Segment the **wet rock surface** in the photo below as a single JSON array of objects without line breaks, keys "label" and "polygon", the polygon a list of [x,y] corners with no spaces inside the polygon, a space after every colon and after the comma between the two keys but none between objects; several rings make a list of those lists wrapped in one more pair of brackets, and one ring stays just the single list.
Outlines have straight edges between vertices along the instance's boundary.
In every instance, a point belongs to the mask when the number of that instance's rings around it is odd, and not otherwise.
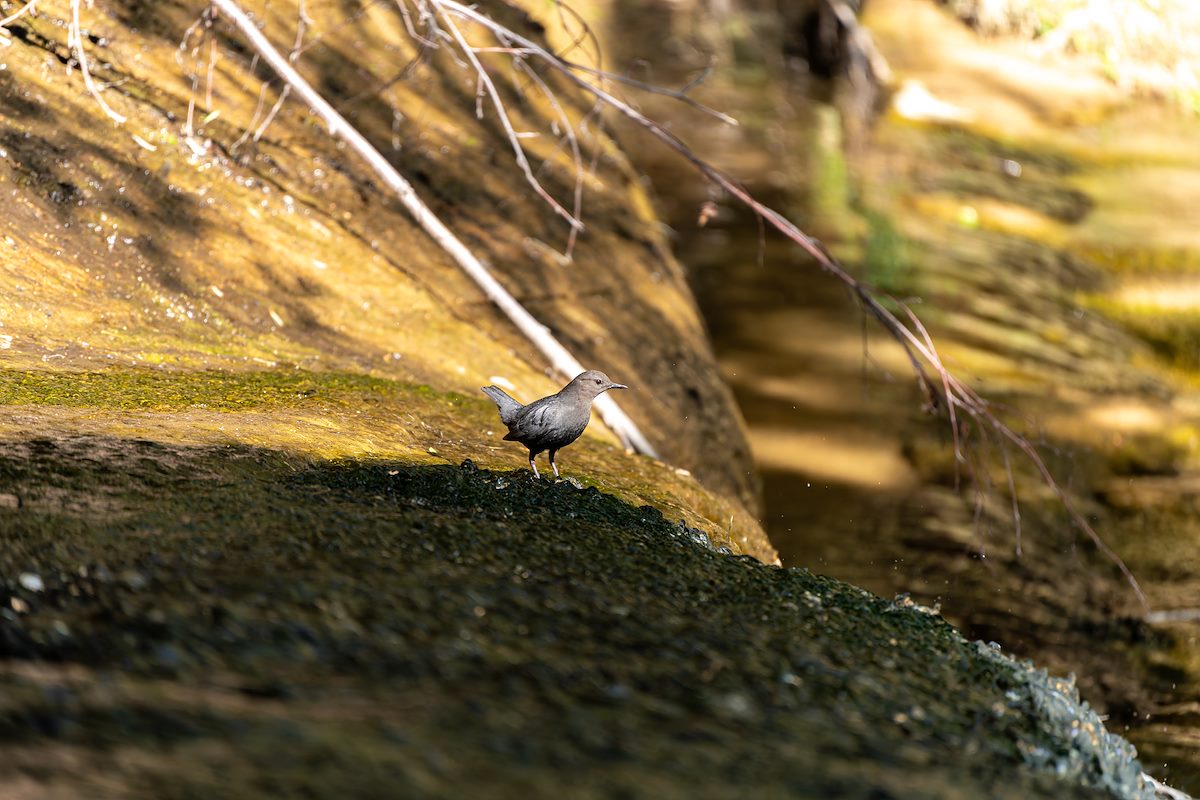
[{"label": "wet rock surface", "polygon": [[[291,368],[338,370],[428,384],[465,393],[503,377],[527,400],[549,394],[574,375],[548,375],[546,360],[416,224],[375,177],[292,98],[254,139],[242,134],[260,125],[266,74],[238,37],[219,23],[202,45],[189,29],[203,9],[190,2],[113,0],[83,14],[93,67],[127,124],[115,127],[79,83],[56,68],[72,60],[65,42],[69,4],[45,2],[14,24],[0,63],[0,190],[8,198],[6,231],[0,241],[0,344],[6,366],[96,370],[115,365],[207,369]],[[594,126],[579,135],[587,169],[586,230],[569,259],[561,253],[570,229],[526,184],[495,119],[476,119],[473,88],[464,85],[459,60],[413,42],[393,6],[334,4],[309,9],[309,44],[297,66],[417,188],[423,199],[494,272],[503,285],[582,362],[640,390],[622,401],[663,457],[755,512],[760,501],[741,419],[714,362],[700,315],[639,177],[611,138]],[[574,191],[575,164],[547,130],[562,124],[554,110],[508,99],[516,127],[548,133],[526,144],[543,183],[564,201]],[[295,8],[246,1],[242,5],[278,44],[295,36]],[[590,113],[591,102],[551,79],[564,113],[580,124]],[[534,37],[541,26],[514,8],[495,3],[491,10]]]},{"label": "wet rock surface", "polygon": [[0,514],[0,780],[32,791],[79,797],[452,796],[727,797],[746,792],[762,797],[1057,797],[1136,796],[1137,763],[1061,687],[1032,690],[1047,680],[964,638],[934,614],[907,601],[890,602],[804,570],[780,569],[712,547],[704,534],[601,492],[473,466],[316,460],[250,447],[180,447],[146,441],[79,437],[40,440],[0,455],[0,479],[26,502]]}]

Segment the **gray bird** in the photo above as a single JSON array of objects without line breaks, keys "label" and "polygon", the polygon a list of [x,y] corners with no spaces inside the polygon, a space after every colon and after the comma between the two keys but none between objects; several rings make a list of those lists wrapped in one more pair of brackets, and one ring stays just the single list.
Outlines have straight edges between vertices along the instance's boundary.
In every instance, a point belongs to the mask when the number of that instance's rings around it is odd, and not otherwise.
[{"label": "gray bird", "polygon": [[549,451],[549,462],[557,479],[559,475],[554,457],[558,450],[574,442],[584,431],[590,419],[592,401],[608,389],[628,389],[625,385],[612,382],[602,371],[588,370],[577,376],[556,394],[523,405],[495,385],[482,387],[482,391],[496,403],[502,422],[510,429],[503,439],[523,443],[529,449],[529,463],[537,479],[541,477],[534,460],[542,451]]}]

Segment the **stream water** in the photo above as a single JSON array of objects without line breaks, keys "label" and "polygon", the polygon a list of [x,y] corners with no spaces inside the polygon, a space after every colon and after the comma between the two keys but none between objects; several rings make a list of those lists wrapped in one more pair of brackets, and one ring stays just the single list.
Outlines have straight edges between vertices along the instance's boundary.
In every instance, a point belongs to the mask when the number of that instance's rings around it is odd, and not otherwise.
[{"label": "stream water", "polygon": [[[1195,289],[1200,277],[1200,242],[1186,221],[1200,184],[1200,123],[1157,105],[1116,103],[1103,82],[1035,64],[1009,46],[981,43],[916,2],[900,0],[873,5],[882,48],[917,97],[942,91],[959,102],[957,119],[913,121],[889,109],[861,136],[845,114],[849,104],[790,64],[726,52],[736,66],[713,80],[702,99],[742,120],[739,130],[665,103],[649,104],[655,114],[668,115],[691,143],[831,247],[855,274],[907,301],[929,328],[948,366],[992,402],[997,414],[1037,445],[1056,479],[1141,583],[1146,607],[1017,450],[975,427],[957,464],[948,421],[927,413],[903,355],[867,320],[844,290],[790,245],[770,236],[729,198],[711,194],[665,155],[645,153],[641,165],[653,180],[702,307],[721,363],[746,419],[762,480],[768,532],[787,565],[805,566],[889,595],[905,592],[940,609],[971,636],[992,640],[1057,672],[1077,674],[1083,696],[1110,715],[1110,726],[1137,743],[1146,769],[1181,788],[1200,792],[1200,525],[1197,521],[1200,319]],[[656,79],[684,78],[706,42],[722,41],[720,26],[675,18],[663,23],[674,35],[659,52]],[[702,228],[696,218],[707,200],[718,212]],[[916,27],[922,41],[902,41],[897,31]],[[1070,81],[1073,94],[1054,93]]]}]

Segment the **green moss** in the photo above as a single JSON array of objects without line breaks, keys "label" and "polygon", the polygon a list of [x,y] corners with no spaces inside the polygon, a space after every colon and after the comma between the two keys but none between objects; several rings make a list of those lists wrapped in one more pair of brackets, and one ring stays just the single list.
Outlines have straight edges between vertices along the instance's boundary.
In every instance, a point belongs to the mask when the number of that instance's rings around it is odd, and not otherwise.
[{"label": "green moss", "polygon": [[393,398],[399,393],[413,393],[426,398],[434,397],[452,402],[461,402],[465,399],[457,393],[436,391],[427,386],[415,386],[363,375],[337,372],[275,371],[227,372],[222,371],[172,372],[145,370],[112,369],[98,372],[51,372],[0,370],[0,405],[40,405],[161,411],[171,411],[197,407],[226,411],[297,406],[309,401],[344,402],[367,395]]},{"label": "green moss", "polygon": [[850,197],[851,193],[849,171],[844,148],[841,116],[835,108],[821,103],[814,112],[814,133],[812,137],[812,180],[809,195],[809,213],[814,217],[814,221],[831,241],[845,240],[850,235],[852,214]]},{"label": "green moss", "polygon": [[1200,370],[1200,316],[1190,311],[1177,311],[1158,308],[1141,308],[1121,303],[1115,303],[1102,298],[1092,298],[1090,305],[1108,316],[1147,343],[1166,363],[1192,373]]},{"label": "green moss", "polygon": [[1115,244],[1084,246],[1076,249],[1075,254],[1086,261],[1113,273],[1125,276],[1148,275],[1161,277],[1192,274],[1200,270],[1200,254],[1189,248],[1159,248],[1147,246],[1148,242],[1139,242],[1138,246],[1132,247]]},{"label": "green moss", "polygon": [[1094,203],[1084,192],[1064,185],[1060,179],[1039,181],[1034,172],[1018,183],[994,165],[985,170],[951,168],[934,172],[920,178],[917,185],[925,192],[946,192],[967,198],[982,197],[1020,205],[1062,222],[1077,223],[1090,212]]},{"label": "green moss", "polygon": [[907,242],[887,216],[879,212],[868,209],[863,213],[868,223],[863,259],[867,282],[885,293],[896,294],[913,290],[912,281],[912,268]]},{"label": "green moss", "polygon": [[1122,476],[1177,475],[1188,454],[1186,445],[1168,436],[1166,432],[1159,432],[1128,435],[1107,454],[1108,467],[1114,475]]}]

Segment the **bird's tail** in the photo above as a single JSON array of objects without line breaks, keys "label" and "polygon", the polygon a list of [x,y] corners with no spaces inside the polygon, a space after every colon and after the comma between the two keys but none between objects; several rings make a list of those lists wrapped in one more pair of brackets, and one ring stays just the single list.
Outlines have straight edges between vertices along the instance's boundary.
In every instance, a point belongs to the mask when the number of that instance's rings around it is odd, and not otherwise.
[{"label": "bird's tail", "polygon": [[482,391],[486,394],[495,402],[498,407],[502,422],[507,425],[511,423],[517,411],[523,408],[523,404],[520,403],[507,394],[504,390],[494,385],[482,387]]}]

